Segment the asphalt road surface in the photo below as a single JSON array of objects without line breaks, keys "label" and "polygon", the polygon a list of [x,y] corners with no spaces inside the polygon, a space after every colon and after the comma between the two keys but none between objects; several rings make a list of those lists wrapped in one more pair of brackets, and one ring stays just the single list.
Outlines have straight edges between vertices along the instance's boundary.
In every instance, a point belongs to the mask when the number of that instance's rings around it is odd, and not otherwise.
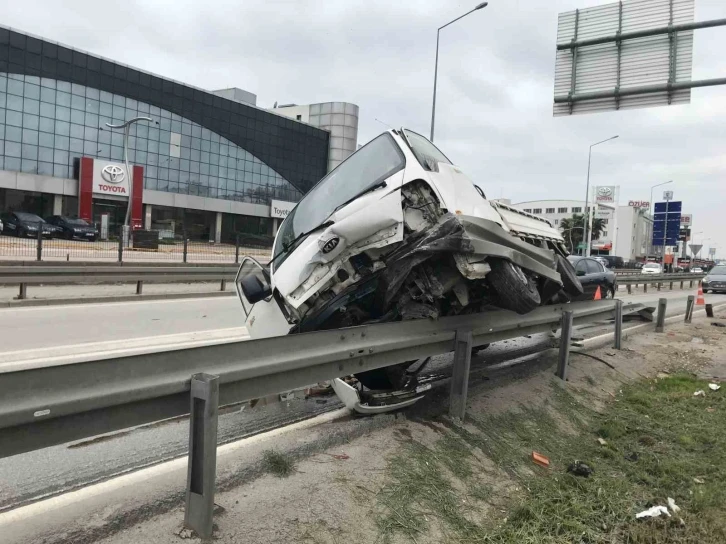
[{"label": "asphalt road surface", "polygon": [[[242,326],[242,317],[236,298],[225,299],[191,299],[175,301],[118,303],[55,307],[0,310],[0,326],[4,340],[0,350],[5,351],[74,344],[86,341],[119,340],[177,333],[208,331],[212,333],[215,329]],[[184,455],[188,445],[188,421],[182,418],[113,434],[99,439],[91,439],[45,449],[0,460],[0,511],[51,495],[109,478],[122,473]],[[230,408],[219,416],[219,435],[221,442],[228,442],[340,407],[336,398],[298,399],[250,408],[247,404]],[[554,339],[547,334],[495,343],[471,362],[474,368],[523,357],[530,357],[552,345]],[[668,315],[684,313],[686,297],[695,290],[677,290],[622,296],[624,300],[655,306],[659,297],[668,299]],[[446,372],[451,363],[451,354],[435,357],[429,370]],[[726,302],[726,295],[706,295],[706,301],[713,303]],[[592,335],[604,333],[607,327],[585,327]]]},{"label": "asphalt road surface", "polygon": [[234,297],[221,297],[133,302],[107,303],[96,303],[73,305],[0,309],[0,329],[2,338],[0,353],[13,351],[72,345],[84,343],[143,338],[165,335],[222,329],[244,326],[244,317],[238,299]]}]

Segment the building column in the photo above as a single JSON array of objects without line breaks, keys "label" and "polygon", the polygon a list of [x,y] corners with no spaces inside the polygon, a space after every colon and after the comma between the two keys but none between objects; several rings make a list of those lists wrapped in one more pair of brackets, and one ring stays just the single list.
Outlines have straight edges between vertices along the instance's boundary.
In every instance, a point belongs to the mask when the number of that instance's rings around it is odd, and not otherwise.
[{"label": "building column", "polygon": [[147,230],[151,230],[152,214],[152,206],[147,204],[144,208],[145,212],[144,213],[144,229]]},{"label": "building column", "polygon": [[223,212],[218,212],[216,213],[215,236],[215,243],[221,243],[222,230],[222,226]]},{"label": "building column", "polygon": [[92,223],[93,178],[93,159],[84,156],[80,160],[79,186],[78,193],[78,202],[79,204],[78,217]]},{"label": "building column", "polygon": [[53,208],[52,215],[62,215],[62,195],[53,194]]}]

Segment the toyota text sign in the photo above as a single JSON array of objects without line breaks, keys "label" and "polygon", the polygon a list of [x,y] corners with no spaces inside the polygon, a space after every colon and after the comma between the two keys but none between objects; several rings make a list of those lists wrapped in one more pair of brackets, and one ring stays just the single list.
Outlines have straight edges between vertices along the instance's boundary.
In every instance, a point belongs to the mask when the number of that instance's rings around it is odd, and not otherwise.
[{"label": "toyota text sign", "polygon": [[121,196],[128,197],[130,184],[129,176],[123,164],[108,162],[97,159],[93,163],[93,193],[98,194]]}]

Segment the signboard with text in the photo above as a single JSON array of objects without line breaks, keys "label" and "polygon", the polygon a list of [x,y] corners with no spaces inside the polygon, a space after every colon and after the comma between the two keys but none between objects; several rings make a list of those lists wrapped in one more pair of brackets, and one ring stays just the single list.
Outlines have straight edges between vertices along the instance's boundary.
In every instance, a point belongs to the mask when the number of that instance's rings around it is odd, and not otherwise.
[{"label": "signboard with text", "polygon": [[638,208],[642,208],[646,209],[650,208],[650,202],[648,201],[641,201],[631,200],[627,203],[629,207]]},{"label": "signboard with text", "polygon": [[652,243],[653,246],[676,246],[679,237],[681,220],[682,202],[660,202],[655,204]]},{"label": "signboard with text", "polygon": [[107,162],[99,159],[93,160],[93,193],[98,194],[128,197],[130,193],[129,188],[131,185],[130,177],[126,171],[125,165],[119,163]]},{"label": "signboard with text", "polygon": [[272,200],[271,203],[270,213],[270,217],[283,219],[287,217],[297,204],[298,203],[276,200]]},{"label": "signboard with text", "polygon": [[680,225],[682,228],[685,227],[690,227],[692,220],[692,214],[682,214],[681,216]]},{"label": "signboard with text", "polygon": [[616,203],[616,186],[600,186],[595,188],[595,201],[598,203]]}]

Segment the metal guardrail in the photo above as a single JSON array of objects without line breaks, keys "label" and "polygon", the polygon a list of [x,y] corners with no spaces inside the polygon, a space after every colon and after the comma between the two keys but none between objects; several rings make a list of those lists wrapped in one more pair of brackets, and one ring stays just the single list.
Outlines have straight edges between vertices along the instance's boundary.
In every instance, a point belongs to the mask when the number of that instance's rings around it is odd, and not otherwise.
[{"label": "metal guardrail", "polygon": [[136,283],[136,294],[142,294],[144,282],[167,283],[201,281],[219,281],[223,292],[226,288],[226,281],[233,281],[238,268],[235,264],[231,266],[189,266],[185,267],[173,266],[20,266],[0,266],[0,284],[16,284],[20,286],[18,299],[27,299],[27,286],[45,284],[100,283]]},{"label": "metal guardrail", "polygon": [[642,309],[640,304],[623,305],[622,301],[604,300],[541,307],[524,316],[503,310],[480,314],[382,324],[256,340],[83,362],[50,364],[26,362],[0,364],[0,458],[191,413],[189,472],[187,494],[187,520],[202,537],[211,533],[211,510],[214,487],[199,484],[213,478],[216,459],[216,424],[218,406],[244,401],[367,370],[456,350],[449,412],[463,418],[466,403],[471,347],[521,336],[555,330],[560,327],[563,311],[567,311],[574,325],[606,320]]},{"label": "metal guardrail", "polygon": [[673,273],[669,274],[637,274],[626,276],[616,276],[617,286],[626,285],[628,294],[632,293],[632,286],[643,285],[644,292],[647,292],[649,285],[655,286],[658,291],[661,291],[663,285],[668,284],[670,290],[673,290],[674,283],[680,282],[680,289],[684,289],[685,282],[689,282],[689,288],[694,288],[694,282],[697,286],[706,274],[680,273]]}]

